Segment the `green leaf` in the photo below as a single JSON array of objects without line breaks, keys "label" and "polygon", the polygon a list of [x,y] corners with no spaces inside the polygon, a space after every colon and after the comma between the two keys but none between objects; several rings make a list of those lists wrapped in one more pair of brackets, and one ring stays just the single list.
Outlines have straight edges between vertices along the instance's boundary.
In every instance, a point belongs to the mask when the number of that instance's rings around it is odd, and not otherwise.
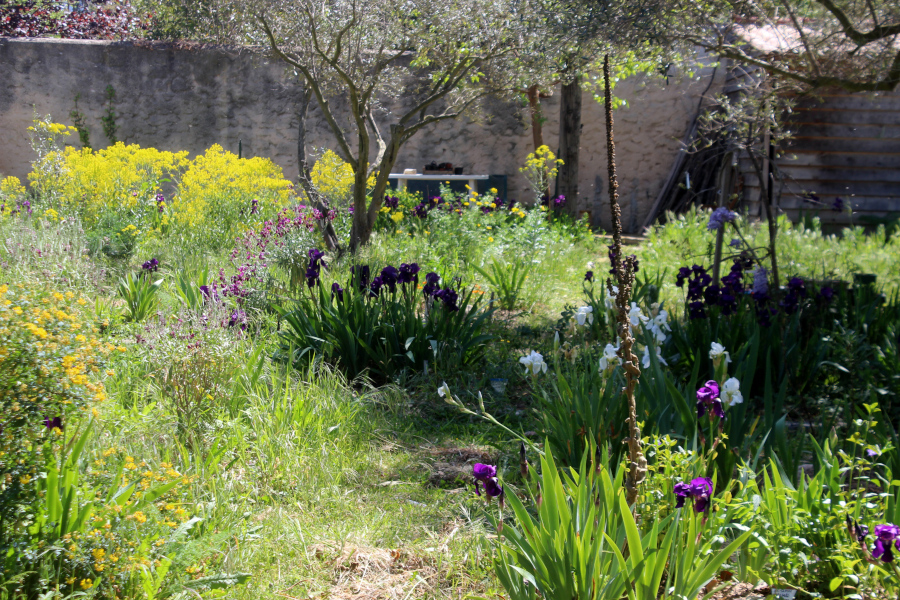
[{"label": "green leaf", "polygon": [[222,589],[238,585],[245,584],[253,576],[249,573],[239,573],[231,574],[221,573],[193,580],[184,584],[184,588],[191,589],[205,588],[216,589]]}]

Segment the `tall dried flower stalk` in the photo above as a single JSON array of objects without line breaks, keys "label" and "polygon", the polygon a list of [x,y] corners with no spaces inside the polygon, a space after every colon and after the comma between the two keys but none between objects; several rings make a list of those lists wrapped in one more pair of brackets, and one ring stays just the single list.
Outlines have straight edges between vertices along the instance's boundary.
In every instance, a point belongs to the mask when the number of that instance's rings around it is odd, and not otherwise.
[{"label": "tall dried flower stalk", "polygon": [[[622,359],[626,383],[623,391],[628,403],[628,420],[629,436],[627,440],[629,461],[628,472],[625,482],[627,500],[629,504],[635,504],[640,484],[645,480],[647,463],[642,451],[640,430],[637,423],[636,406],[634,392],[640,376],[638,358],[633,352],[634,341],[628,316],[630,300],[637,267],[635,255],[622,257],[622,236],[621,211],[618,201],[614,148],[610,80],[610,71],[609,54],[604,57],[605,115],[606,119],[609,191],[613,233],[613,243],[610,254],[611,268],[618,290],[616,295],[617,323],[617,333],[620,339],[619,357]],[[612,295],[612,281],[607,279],[608,292]]]}]

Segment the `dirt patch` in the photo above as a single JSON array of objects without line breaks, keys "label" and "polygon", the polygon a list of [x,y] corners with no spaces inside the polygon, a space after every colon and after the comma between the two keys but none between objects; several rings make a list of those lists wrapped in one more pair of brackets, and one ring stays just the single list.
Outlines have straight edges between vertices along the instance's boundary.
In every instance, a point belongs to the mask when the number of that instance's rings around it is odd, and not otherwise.
[{"label": "dirt patch", "polygon": [[428,481],[430,485],[444,488],[463,487],[472,482],[473,476],[473,464],[478,463],[494,464],[496,456],[492,454],[489,448],[474,446],[464,447],[428,447],[422,449],[426,464],[430,470]]},{"label": "dirt patch", "polygon": [[403,549],[386,549],[362,546],[344,546],[342,550],[337,544],[318,544],[312,548],[314,554],[334,575],[334,581],[326,597],[342,600],[398,600],[430,596],[440,583],[439,573],[432,560],[410,553]]},{"label": "dirt patch", "polygon": [[765,585],[755,587],[751,584],[747,583],[736,583],[717,592],[710,597],[710,600],[762,600],[768,596],[771,592],[770,588]]}]

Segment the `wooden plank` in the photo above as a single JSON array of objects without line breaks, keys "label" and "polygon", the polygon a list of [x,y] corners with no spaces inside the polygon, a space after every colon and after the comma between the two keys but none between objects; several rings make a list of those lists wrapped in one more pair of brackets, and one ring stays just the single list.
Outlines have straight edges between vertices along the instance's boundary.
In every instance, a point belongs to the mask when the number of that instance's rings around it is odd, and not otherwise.
[{"label": "wooden plank", "polygon": [[857,111],[816,108],[803,109],[799,107],[786,119],[790,123],[829,123],[853,125],[900,125],[900,111]]},{"label": "wooden plank", "polygon": [[879,222],[888,222],[896,219],[900,217],[900,213],[891,211],[878,211],[849,214],[845,212],[835,212],[831,211],[819,212],[802,211],[797,209],[788,209],[784,211],[792,221],[797,222],[803,218],[818,217],[822,224],[853,226],[873,225]]},{"label": "wooden plank", "polygon": [[787,127],[792,133],[795,138],[860,139],[885,140],[895,140],[900,148],[900,125],[893,126],[887,125],[851,125],[816,123],[802,123],[797,125],[792,124]]},{"label": "wooden plank", "polygon": [[856,196],[900,198],[900,184],[895,183],[867,182],[812,181],[804,181],[786,180],[784,190],[784,194],[802,194],[809,192],[819,195],[837,195],[845,197]]},{"label": "wooden plank", "polygon": [[803,99],[797,103],[797,107],[805,107],[818,108],[825,107],[833,109],[854,110],[871,110],[900,111],[900,94],[892,93],[883,95],[864,94],[824,96],[821,102],[811,99]]},{"label": "wooden plank", "polygon": [[851,145],[845,140],[834,140],[822,138],[811,138],[796,136],[786,144],[785,151],[810,150],[825,152],[896,154],[900,155],[900,140],[854,140]]},{"label": "wooden plank", "polygon": [[[779,165],[790,166],[845,167],[856,168],[900,169],[900,154],[856,154],[844,152],[829,153],[819,152],[804,152],[790,151],[779,159]],[[751,173],[752,169],[748,158],[741,162],[742,171]]]},{"label": "wooden plank", "polygon": [[[842,200],[852,208],[854,212],[893,211],[900,211],[900,196],[892,198],[875,198],[871,197],[859,198],[848,198],[840,196]],[[783,195],[779,204],[784,209],[795,209],[831,211],[837,197],[828,195],[820,195],[820,201],[823,205],[816,205],[799,196],[793,195]]]},{"label": "wooden plank", "polygon": [[814,166],[802,166],[789,163],[779,164],[780,169],[788,178],[796,180],[822,181],[824,180],[850,182],[876,182],[900,184],[900,170],[895,169],[849,168],[825,168]]}]

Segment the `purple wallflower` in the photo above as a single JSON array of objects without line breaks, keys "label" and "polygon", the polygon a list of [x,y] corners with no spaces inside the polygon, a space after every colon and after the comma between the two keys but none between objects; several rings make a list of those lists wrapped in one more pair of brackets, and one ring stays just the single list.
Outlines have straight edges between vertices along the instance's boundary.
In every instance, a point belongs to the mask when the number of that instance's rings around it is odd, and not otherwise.
[{"label": "purple wallflower", "polygon": [[338,282],[334,282],[331,288],[331,296],[333,300],[336,295],[339,302],[343,302],[344,296],[344,291]]},{"label": "purple wallflower", "polygon": [[44,424],[46,428],[50,430],[57,429],[64,430],[61,416],[57,416],[52,418],[44,418]]},{"label": "purple wallflower", "polygon": [[590,270],[585,273],[584,281],[591,282],[593,281],[593,275],[594,277],[593,271]]},{"label": "purple wallflower", "polygon": [[398,281],[400,273],[399,273],[398,269],[388,264],[381,272],[381,278],[384,286],[385,284],[392,293],[396,290],[396,285]]},{"label": "purple wallflower", "polygon": [[892,546],[900,550],[900,527],[892,524],[876,525],[874,529],[875,540],[875,544],[871,555],[875,558],[879,558],[886,563],[891,563],[894,559],[893,550]]},{"label": "purple wallflower", "polygon": [[737,214],[724,207],[719,207],[711,215],[707,226],[708,230],[712,231],[720,229],[726,223],[731,223],[737,218]]}]

